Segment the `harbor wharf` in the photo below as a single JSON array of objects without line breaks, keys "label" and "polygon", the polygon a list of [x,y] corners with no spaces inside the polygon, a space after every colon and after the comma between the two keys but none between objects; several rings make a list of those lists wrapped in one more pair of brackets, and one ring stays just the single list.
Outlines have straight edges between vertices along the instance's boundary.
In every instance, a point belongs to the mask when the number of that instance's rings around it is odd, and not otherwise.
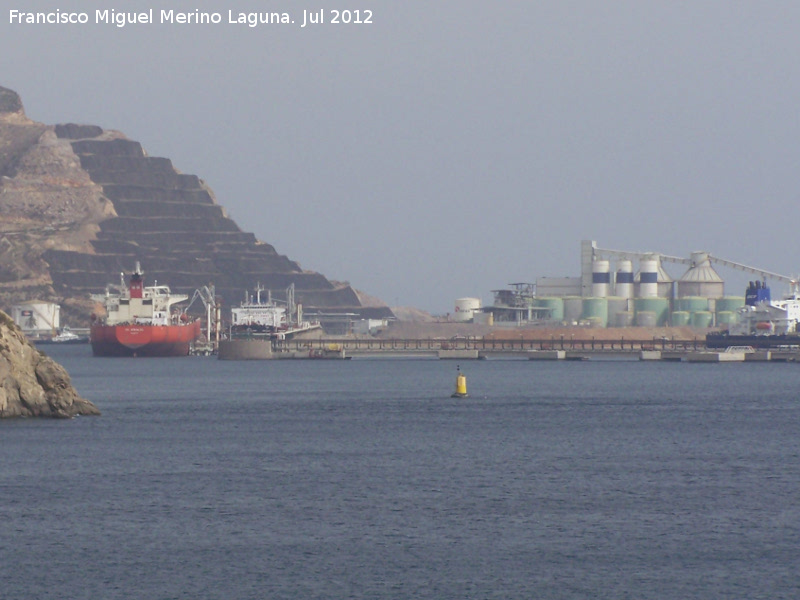
[{"label": "harbor wharf", "polygon": [[556,336],[545,338],[495,339],[480,337],[458,337],[450,339],[428,338],[406,338],[320,337],[309,337],[275,341],[273,349],[276,354],[287,353],[298,354],[316,351],[341,350],[349,357],[361,356],[388,357],[397,356],[465,359],[496,358],[543,358],[548,357],[578,360],[593,357],[618,357],[639,358],[643,351],[659,351],[666,356],[680,356],[693,352],[700,352],[706,350],[704,338],[682,339],[655,338],[651,339],[603,339]]}]

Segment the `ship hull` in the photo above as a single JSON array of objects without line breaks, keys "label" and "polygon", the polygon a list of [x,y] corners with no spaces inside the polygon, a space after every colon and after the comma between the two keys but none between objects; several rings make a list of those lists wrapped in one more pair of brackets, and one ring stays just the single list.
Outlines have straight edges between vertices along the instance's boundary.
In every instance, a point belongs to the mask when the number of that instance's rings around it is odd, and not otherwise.
[{"label": "ship hull", "polygon": [[91,326],[90,339],[94,356],[113,357],[151,357],[184,356],[188,355],[191,342],[198,338],[200,334],[200,320],[189,323],[180,325],[165,325],[161,326],[132,324],[118,325],[95,324]]}]

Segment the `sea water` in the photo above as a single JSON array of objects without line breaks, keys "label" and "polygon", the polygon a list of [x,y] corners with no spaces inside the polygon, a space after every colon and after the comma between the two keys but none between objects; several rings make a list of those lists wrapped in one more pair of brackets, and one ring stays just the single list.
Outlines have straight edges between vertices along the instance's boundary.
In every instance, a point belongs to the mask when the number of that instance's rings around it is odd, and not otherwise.
[{"label": "sea water", "polygon": [[212,358],[126,359],[93,358],[86,346],[47,349],[69,370],[77,390],[100,408],[104,415],[63,421],[29,419],[0,422],[0,597],[6,600],[36,598],[134,599],[379,598],[604,598],[659,599],[800,598],[800,364],[695,364],[616,361],[546,362],[499,360],[460,362],[470,396],[451,400],[457,364],[439,360],[391,360],[226,362]]}]

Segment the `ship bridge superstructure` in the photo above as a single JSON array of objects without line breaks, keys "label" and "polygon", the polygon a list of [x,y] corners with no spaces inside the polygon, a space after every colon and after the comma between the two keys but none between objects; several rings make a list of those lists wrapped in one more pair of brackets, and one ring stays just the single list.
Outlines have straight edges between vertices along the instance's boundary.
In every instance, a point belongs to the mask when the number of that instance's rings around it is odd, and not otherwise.
[{"label": "ship bridge superstructure", "polygon": [[135,270],[126,282],[124,273],[120,273],[120,282],[117,286],[112,284],[106,287],[105,293],[101,295],[92,295],[92,299],[103,304],[106,312],[105,323],[111,325],[130,323],[146,325],[165,325],[176,324],[180,318],[180,311],[173,311],[173,306],[188,299],[188,295],[178,294],[172,294],[169,286],[161,285],[145,286],[140,264],[137,261]]}]

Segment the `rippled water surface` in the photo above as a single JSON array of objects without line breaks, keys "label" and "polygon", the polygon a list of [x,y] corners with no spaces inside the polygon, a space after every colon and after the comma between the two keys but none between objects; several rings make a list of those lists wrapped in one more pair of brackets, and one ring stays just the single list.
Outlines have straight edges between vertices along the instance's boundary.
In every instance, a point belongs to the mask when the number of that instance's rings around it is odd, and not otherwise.
[{"label": "rippled water surface", "polygon": [[2,599],[43,598],[432,598],[800,598],[800,364],[693,364],[617,362],[548,363],[498,360],[463,362],[471,397],[453,401],[455,363],[435,360],[379,360],[228,362],[205,358],[155,359],[95,359],[87,347],[56,348],[52,354],[68,368],[79,391],[98,405],[104,416],[63,421],[21,420],[0,422],[0,560]]}]

